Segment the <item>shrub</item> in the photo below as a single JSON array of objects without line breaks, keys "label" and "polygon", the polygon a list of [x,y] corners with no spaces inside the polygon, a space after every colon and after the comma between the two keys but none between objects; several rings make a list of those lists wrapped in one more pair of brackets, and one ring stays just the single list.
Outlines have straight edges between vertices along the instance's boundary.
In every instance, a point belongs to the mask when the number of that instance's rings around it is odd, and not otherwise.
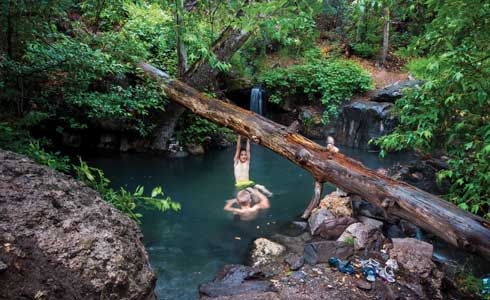
[{"label": "shrub", "polygon": [[372,83],[370,75],[363,70],[357,65],[348,61],[336,59],[329,59],[325,60],[312,60],[311,62],[301,65],[295,65],[285,68],[280,68],[271,70],[263,74],[259,77],[259,81],[265,85],[270,94],[269,101],[273,103],[279,103],[289,96],[305,96],[308,101],[313,102],[318,99],[324,105],[325,109],[323,121],[328,122],[329,118],[336,115],[337,111],[337,106],[345,100],[350,99],[354,94],[364,92],[372,88]]},{"label": "shrub", "polygon": [[355,43],[351,45],[354,54],[364,58],[369,59],[376,57],[380,52],[380,47],[377,45],[370,44],[366,43]]}]

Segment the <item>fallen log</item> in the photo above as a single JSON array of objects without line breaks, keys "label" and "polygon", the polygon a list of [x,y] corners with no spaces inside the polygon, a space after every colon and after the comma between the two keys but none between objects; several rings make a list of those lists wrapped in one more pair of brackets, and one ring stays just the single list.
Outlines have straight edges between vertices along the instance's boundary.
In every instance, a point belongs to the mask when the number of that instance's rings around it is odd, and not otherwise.
[{"label": "fallen log", "polygon": [[324,147],[296,133],[288,128],[259,115],[231,104],[205,96],[195,89],[180,81],[172,79],[168,74],[144,62],[137,65],[158,82],[163,93],[173,101],[185,106],[193,112],[216,123],[226,126],[281,155],[311,173],[317,183],[329,182],[348,192],[358,195],[373,204],[383,208],[390,214],[409,220],[425,230],[434,234],[453,245],[468,251],[477,253],[490,260],[490,223],[482,218],[462,210],[453,204],[410,185],[396,180],[367,168],[359,162],[349,158],[340,153],[331,152]]}]

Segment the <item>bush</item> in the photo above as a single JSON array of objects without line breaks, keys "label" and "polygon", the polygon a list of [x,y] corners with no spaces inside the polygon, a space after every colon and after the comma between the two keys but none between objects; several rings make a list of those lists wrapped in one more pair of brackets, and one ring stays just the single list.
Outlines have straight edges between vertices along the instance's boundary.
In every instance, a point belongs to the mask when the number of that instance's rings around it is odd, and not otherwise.
[{"label": "bush", "polygon": [[202,144],[208,139],[212,136],[221,135],[229,138],[230,139],[234,136],[234,132],[227,128],[218,126],[214,123],[209,121],[194,114],[188,114],[185,116],[180,118],[179,123],[179,129],[176,133],[177,139],[185,144],[193,143]]},{"label": "bush", "polygon": [[303,65],[295,65],[285,68],[280,68],[271,70],[263,74],[259,77],[259,81],[265,85],[270,95],[269,101],[273,103],[279,103],[289,96],[305,96],[308,101],[313,102],[319,99],[325,108],[323,121],[326,122],[337,113],[337,106],[344,101],[350,99],[355,93],[362,93],[372,88],[372,83],[370,75],[357,65],[349,61],[334,59],[326,60],[315,60]]},{"label": "bush", "polygon": [[374,58],[374,57],[378,56],[380,52],[380,48],[378,45],[374,45],[366,43],[355,43],[351,45],[353,53],[358,56],[368,59]]}]

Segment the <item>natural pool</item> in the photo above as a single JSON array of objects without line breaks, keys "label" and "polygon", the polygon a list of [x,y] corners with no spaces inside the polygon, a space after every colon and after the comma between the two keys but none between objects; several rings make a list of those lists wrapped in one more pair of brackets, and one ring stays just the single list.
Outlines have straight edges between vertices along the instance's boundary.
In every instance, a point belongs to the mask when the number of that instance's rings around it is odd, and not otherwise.
[{"label": "natural pool", "polygon": [[[156,291],[158,299],[198,299],[197,287],[201,283],[211,280],[222,265],[234,263],[245,263],[252,239],[279,231],[283,225],[299,216],[310,200],[313,190],[313,179],[308,173],[282,157],[260,146],[252,145],[251,179],[268,187],[275,195],[270,199],[271,208],[252,221],[241,221],[223,211],[224,201],[234,197],[234,182],[232,161],[234,149],[209,152],[202,156],[177,159],[168,159],[158,155],[140,154],[102,155],[88,156],[87,160],[93,165],[102,169],[112,181],[114,187],[125,186],[132,190],[139,185],[143,185],[148,189],[158,185],[162,186],[166,194],[182,204],[181,213],[161,213],[150,211],[145,212],[142,221],[142,230],[145,237],[144,241],[153,267],[158,276]],[[377,153],[345,149],[340,149],[343,153],[360,160],[368,167],[373,168],[392,165],[400,157],[394,156],[382,160],[378,159]],[[332,191],[333,187],[325,187],[325,193]]]}]

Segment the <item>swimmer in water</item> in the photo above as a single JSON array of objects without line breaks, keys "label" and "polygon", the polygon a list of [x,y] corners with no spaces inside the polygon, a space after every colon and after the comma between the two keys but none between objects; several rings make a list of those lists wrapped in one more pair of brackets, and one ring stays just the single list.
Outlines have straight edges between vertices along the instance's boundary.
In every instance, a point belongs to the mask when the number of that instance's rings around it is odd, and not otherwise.
[{"label": "swimmer in water", "polygon": [[[249,187],[245,189],[238,192],[236,199],[227,200],[223,210],[231,212],[234,214],[240,216],[240,220],[251,220],[255,218],[260,210],[266,209],[270,207],[269,203],[268,198],[257,190]],[[255,204],[252,198],[253,196],[257,200]]]}]

